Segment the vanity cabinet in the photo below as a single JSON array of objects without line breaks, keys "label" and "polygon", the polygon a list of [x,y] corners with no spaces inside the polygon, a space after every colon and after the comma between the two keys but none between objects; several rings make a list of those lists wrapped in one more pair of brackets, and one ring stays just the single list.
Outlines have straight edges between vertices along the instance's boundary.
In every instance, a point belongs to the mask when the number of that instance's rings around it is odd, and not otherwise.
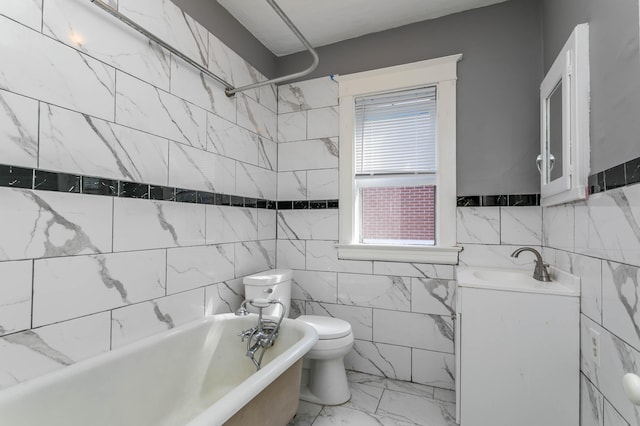
[{"label": "vanity cabinet", "polygon": [[[557,282],[541,283],[530,278],[527,271],[505,271],[476,269],[458,270],[458,283],[456,325],[456,353],[457,375],[456,381],[458,420],[461,426],[578,426],[579,418],[579,279],[570,275],[569,285]],[[552,271],[556,279],[560,272]]]}]

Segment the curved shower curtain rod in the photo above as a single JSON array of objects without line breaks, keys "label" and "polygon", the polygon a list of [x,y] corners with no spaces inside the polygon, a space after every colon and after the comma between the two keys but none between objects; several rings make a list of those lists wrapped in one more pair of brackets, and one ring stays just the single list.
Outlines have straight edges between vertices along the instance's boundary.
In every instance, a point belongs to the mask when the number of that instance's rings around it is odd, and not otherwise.
[{"label": "curved shower curtain rod", "polygon": [[89,0],[108,13],[159,45],[219,83],[225,86],[225,93],[228,97],[232,97],[237,93],[267,85],[279,83],[308,75],[316,68],[319,62],[318,54],[284,12],[276,3],[275,0],[265,0],[269,4],[296,36],[312,56],[313,60],[312,64],[306,69],[302,71],[260,82],[236,88],[221,78],[148,31],[138,24],[101,0]]}]

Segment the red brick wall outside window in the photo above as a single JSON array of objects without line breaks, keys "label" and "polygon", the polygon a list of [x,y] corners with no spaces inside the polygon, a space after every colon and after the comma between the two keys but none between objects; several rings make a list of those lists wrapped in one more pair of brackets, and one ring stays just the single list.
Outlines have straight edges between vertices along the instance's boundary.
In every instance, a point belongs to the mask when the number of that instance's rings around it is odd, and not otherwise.
[{"label": "red brick wall outside window", "polygon": [[419,186],[417,187],[388,187],[362,188],[362,235],[364,243],[406,241],[411,244],[426,244],[433,245],[435,240],[435,186]]}]

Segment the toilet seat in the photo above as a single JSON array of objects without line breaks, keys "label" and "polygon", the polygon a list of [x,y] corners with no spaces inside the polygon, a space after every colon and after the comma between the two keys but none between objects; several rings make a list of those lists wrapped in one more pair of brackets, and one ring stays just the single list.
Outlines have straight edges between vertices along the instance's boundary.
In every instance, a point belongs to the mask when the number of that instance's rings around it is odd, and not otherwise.
[{"label": "toilet seat", "polygon": [[348,334],[350,335],[335,339],[318,340],[314,346],[309,350],[305,356],[306,358],[315,360],[324,359],[333,359],[344,356],[351,351],[354,342],[354,338],[353,334]]},{"label": "toilet seat", "polygon": [[312,315],[302,315],[296,319],[298,319],[310,325],[315,328],[319,336],[319,340],[324,340],[339,339],[348,336],[352,331],[350,323],[344,320],[336,318]]}]

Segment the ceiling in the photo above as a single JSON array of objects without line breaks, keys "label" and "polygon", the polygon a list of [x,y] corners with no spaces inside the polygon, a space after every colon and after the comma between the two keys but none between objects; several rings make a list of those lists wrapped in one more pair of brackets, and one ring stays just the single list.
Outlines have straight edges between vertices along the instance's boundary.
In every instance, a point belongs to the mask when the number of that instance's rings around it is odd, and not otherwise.
[{"label": "ceiling", "polygon": [[[277,0],[277,3],[314,47],[318,47],[344,40],[454,13],[502,2],[507,0]],[[265,0],[217,0],[228,11],[274,54],[282,56],[304,50],[299,41],[271,8]]]}]

